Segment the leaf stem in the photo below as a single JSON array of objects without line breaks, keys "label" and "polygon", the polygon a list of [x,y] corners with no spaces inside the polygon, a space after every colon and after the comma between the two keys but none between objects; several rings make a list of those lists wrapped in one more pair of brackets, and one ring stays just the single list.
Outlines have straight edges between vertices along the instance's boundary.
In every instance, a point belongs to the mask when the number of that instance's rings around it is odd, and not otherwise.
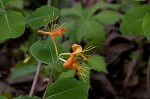
[{"label": "leaf stem", "polygon": [[49,79],[47,87],[42,98],[43,99],[45,99],[46,93],[48,89],[48,86],[51,82],[52,76],[55,69],[55,67],[53,67],[53,68],[50,75],[50,79]]},{"label": "leaf stem", "polygon": [[50,6],[51,4],[51,0],[47,0],[47,5]]},{"label": "leaf stem", "polygon": [[58,57],[58,50],[56,42],[55,37],[52,36],[52,40],[55,48],[57,59]]},{"label": "leaf stem", "polygon": [[38,77],[42,64],[43,63],[39,62],[37,67],[36,71],[32,85],[29,93],[29,97],[33,97],[32,96],[34,92],[35,88],[38,78]]},{"label": "leaf stem", "polygon": [[[38,78],[39,74],[42,64],[41,62],[38,62],[38,64],[34,78],[31,88],[29,93],[29,97],[33,97],[32,96],[34,92],[35,88]],[[51,4],[51,0],[47,0],[47,5],[50,6]],[[52,74],[54,70],[53,68],[52,72]],[[51,73],[50,77],[50,79],[52,75]],[[2,4],[2,1],[0,0],[1,2]],[[46,38],[45,36],[44,38]],[[46,26],[45,27],[46,29]],[[44,95],[44,97],[45,97],[45,96]]]}]

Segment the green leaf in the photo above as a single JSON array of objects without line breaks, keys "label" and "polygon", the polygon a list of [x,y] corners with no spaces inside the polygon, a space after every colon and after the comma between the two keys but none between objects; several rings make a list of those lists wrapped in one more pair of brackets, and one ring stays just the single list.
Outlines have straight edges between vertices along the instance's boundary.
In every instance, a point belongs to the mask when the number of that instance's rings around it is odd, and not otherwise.
[{"label": "green leaf", "polygon": [[140,6],[140,2],[138,2],[135,0],[123,0],[120,5],[120,7],[121,11],[126,12],[128,12],[134,9],[135,7]]},{"label": "green leaf", "polygon": [[35,73],[37,64],[36,60],[34,58],[30,58],[30,60],[29,61],[25,63],[22,61],[17,62],[17,63],[12,69],[11,67],[11,72],[10,79],[19,79],[25,77],[26,77]]},{"label": "green leaf", "polygon": [[63,16],[71,16],[75,18],[84,20],[86,18],[84,18],[82,5],[79,3],[75,6],[76,7],[66,9],[62,9],[61,14]]},{"label": "green leaf", "polygon": [[123,18],[123,15],[115,11],[107,10],[105,10],[101,12],[100,13],[93,17],[91,17],[97,20],[106,25],[110,24],[114,25],[112,24],[115,24],[116,20],[117,22],[118,20]]},{"label": "green leaf", "polygon": [[134,34],[141,35],[143,33],[142,26],[142,21],[145,15],[145,14],[149,12],[150,14],[150,6],[148,5],[143,5],[141,6],[136,8],[130,12],[126,14],[124,19],[120,27],[120,31],[124,34]]},{"label": "green leaf", "polygon": [[96,46],[101,47],[104,39],[105,39],[106,32],[105,32],[104,28],[101,24],[94,20],[90,20],[85,22],[84,22],[80,24],[78,30],[76,34],[77,36],[76,35],[77,39],[78,43],[79,42],[84,38],[92,40]]},{"label": "green leaf", "polygon": [[[76,35],[78,24],[77,20],[73,19],[74,20],[70,20],[65,24],[64,28],[65,26],[67,28],[67,32],[63,34],[68,37],[69,37],[71,41],[76,41]],[[75,28],[70,28],[73,27]],[[69,46],[68,45],[68,47],[69,47]]]},{"label": "green leaf", "polygon": [[0,95],[0,99],[8,99],[5,97]]},{"label": "green leaf", "polygon": [[142,28],[144,32],[144,33],[146,36],[149,42],[150,42],[150,13],[147,13],[144,17],[142,24]]},{"label": "green leaf", "polygon": [[42,99],[36,96],[32,97],[24,96],[20,96],[12,99]]},{"label": "green leaf", "polygon": [[[57,57],[55,52],[55,48],[54,47],[53,42],[47,41],[38,40],[37,42],[32,45],[30,49],[31,51],[31,53],[36,60],[43,63],[47,64],[51,64],[57,61]],[[57,44],[58,50],[59,53],[66,52],[68,51],[59,44]]]},{"label": "green leaf", "polygon": [[22,0],[12,0],[7,4],[10,6],[18,8],[23,9],[24,5],[23,3],[25,2]]},{"label": "green leaf", "polygon": [[4,8],[9,1],[12,1],[10,0],[0,0],[0,9],[1,7],[4,11]]},{"label": "green leaf", "polygon": [[7,41],[9,39],[2,39],[4,40],[0,40],[0,44],[1,44]]},{"label": "green leaf", "polygon": [[25,21],[24,18],[21,13],[13,11],[7,11],[5,12],[0,14],[0,25],[1,23],[0,27],[1,33],[0,32],[1,37],[0,35],[0,40],[4,40],[10,38],[14,38],[18,37],[22,35],[25,29],[25,23],[24,25]]},{"label": "green leaf", "polygon": [[[38,28],[45,25],[46,24],[47,24],[55,20],[56,16],[59,16],[60,12],[57,8],[50,6],[43,6],[41,7],[36,9],[36,11],[32,13],[30,17],[26,19],[26,23],[28,24],[33,28]],[[53,14],[54,12],[54,16]],[[46,19],[48,20],[45,20]]]},{"label": "green leaf", "polygon": [[[90,66],[86,63],[85,62],[82,62],[81,67],[83,66],[86,67],[85,70],[83,72],[86,76],[81,77],[80,75],[79,77],[81,81],[84,81],[84,79],[85,79],[86,82],[85,83],[90,84]],[[85,78],[83,79],[83,78]]]},{"label": "green leaf", "polygon": [[31,46],[37,41],[38,41],[38,34],[37,33],[34,33],[30,34],[30,35],[27,41],[27,48],[29,52]]},{"label": "green leaf", "polygon": [[79,81],[73,78],[66,78],[58,80],[55,83],[49,86],[48,87],[47,91],[45,95],[45,99],[87,99],[89,87],[89,85],[82,81]]},{"label": "green leaf", "polygon": [[105,34],[106,34],[103,26],[94,20],[90,20],[90,21],[83,22],[80,24],[76,35],[77,35],[77,41],[80,42],[84,37],[89,38],[93,38],[94,35],[99,36],[99,40],[100,38],[104,38]]},{"label": "green leaf", "polygon": [[16,68],[11,69],[11,74],[10,79],[17,79],[29,76],[29,75],[34,74],[36,70],[36,66],[26,66],[28,67],[23,67],[18,69]]},{"label": "green leaf", "polygon": [[93,69],[98,71],[105,72],[107,73],[106,64],[103,57],[102,56],[94,55],[91,57],[89,57],[87,63],[88,61],[89,66]]},{"label": "green leaf", "polygon": [[89,12],[88,13],[87,18],[90,18],[95,12],[97,10],[101,8],[103,8],[116,9],[120,7],[116,4],[112,4],[105,2],[99,2],[97,3],[85,11]]},{"label": "green leaf", "polygon": [[70,70],[66,72],[63,72],[60,74],[58,79],[66,78],[67,77],[71,77],[75,76],[75,72],[77,71],[74,70]]}]

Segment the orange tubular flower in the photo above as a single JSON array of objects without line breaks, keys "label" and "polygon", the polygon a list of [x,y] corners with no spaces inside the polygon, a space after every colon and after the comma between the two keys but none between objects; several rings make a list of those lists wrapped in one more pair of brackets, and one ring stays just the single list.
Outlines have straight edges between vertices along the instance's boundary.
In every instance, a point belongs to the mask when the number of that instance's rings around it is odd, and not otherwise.
[{"label": "orange tubular flower", "polygon": [[[63,27],[62,27],[65,23],[62,24],[59,28],[55,29],[54,29],[55,27],[56,26],[57,26],[56,22],[57,21],[55,21],[50,24],[53,26],[50,27],[48,32],[42,31],[43,30],[39,30],[36,32],[43,34],[50,35],[54,44],[55,49],[57,57],[58,55],[58,51],[56,42],[55,37],[58,36],[62,36],[65,31],[66,33],[67,29]],[[56,17],[56,20],[57,20],[58,17]],[[53,12],[53,16],[54,18],[54,14]],[[52,31],[50,30],[54,30],[55,31]]]},{"label": "orange tubular flower", "polygon": [[70,56],[70,58],[68,58],[68,60],[63,64],[65,68],[69,68],[70,70],[74,70],[76,68],[72,65],[74,64],[78,64],[78,62],[72,53]]},{"label": "orange tubular flower", "polygon": [[58,55],[58,51],[55,39],[55,36],[60,36],[64,34],[62,33],[67,31],[66,28],[59,28],[57,29],[52,32],[47,32],[40,30],[36,31],[39,33],[43,34],[50,35],[54,44],[55,49],[57,57]]},{"label": "orange tubular flower", "polygon": [[74,44],[72,46],[73,53],[71,54],[75,54],[74,55],[82,57],[83,61],[87,61],[87,59],[83,53],[88,51],[96,47],[97,46],[89,46],[87,49],[83,50],[81,46],[82,45]]},{"label": "orange tubular flower", "polygon": [[54,32],[49,35],[53,36],[62,36],[63,34],[63,32],[67,32],[66,28],[59,28],[55,30],[54,31]]},{"label": "orange tubular flower", "polygon": [[[77,73],[76,74],[80,76],[85,76],[85,74],[83,73],[83,70],[85,70],[84,68],[78,65],[78,62],[73,54],[70,55],[70,58],[69,57],[67,61],[65,61],[65,63],[63,64],[64,65],[64,67],[70,69],[70,70],[75,70],[76,69],[77,70]],[[84,79],[84,78],[83,78]],[[84,81],[85,81],[85,80]]]},{"label": "orange tubular flower", "polygon": [[57,29],[52,32],[47,32],[40,30],[37,31],[38,33],[50,35],[52,37],[58,36],[62,36],[64,32],[68,31],[65,29],[67,28],[59,28]]}]

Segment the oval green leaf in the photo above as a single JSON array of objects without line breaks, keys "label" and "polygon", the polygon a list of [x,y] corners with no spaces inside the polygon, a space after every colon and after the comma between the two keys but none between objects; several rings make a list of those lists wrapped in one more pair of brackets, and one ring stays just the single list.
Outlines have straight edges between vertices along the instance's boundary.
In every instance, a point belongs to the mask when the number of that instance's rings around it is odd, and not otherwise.
[{"label": "oval green leaf", "polygon": [[132,11],[126,14],[124,19],[120,27],[120,31],[124,34],[132,34],[141,35],[143,33],[142,28],[142,21],[145,15],[145,14],[149,12],[150,14],[150,5],[143,5],[141,6],[136,8]]},{"label": "oval green leaf", "polygon": [[[54,47],[53,42],[47,41],[38,40],[37,42],[32,45],[30,49],[31,51],[31,53],[36,60],[43,63],[47,64],[51,64],[56,62],[57,61],[57,57],[55,52],[55,48]],[[67,52],[67,51],[64,47],[59,44],[57,44],[58,49],[58,53]]]},{"label": "oval green leaf", "polygon": [[5,12],[0,14],[0,25],[1,23],[0,28],[1,32],[0,33],[1,37],[0,35],[0,40],[4,40],[10,38],[14,38],[18,37],[22,35],[25,29],[25,20],[22,14],[18,12],[12,11],[7,11]]},{"label": "oval green leaf", "polygon": [[65,78],[58,80],[53,84],[49,86],[48,87],[48,88],[45,95],[45,99],[87,99],[89,87],[89,85],[82,81],[79,81],[73,78]]}]

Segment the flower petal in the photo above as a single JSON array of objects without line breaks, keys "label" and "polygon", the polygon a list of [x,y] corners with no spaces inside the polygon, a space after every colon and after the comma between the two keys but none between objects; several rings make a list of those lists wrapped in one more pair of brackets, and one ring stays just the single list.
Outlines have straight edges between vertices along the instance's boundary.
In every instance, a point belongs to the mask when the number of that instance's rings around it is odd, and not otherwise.
[{"label": "flower petal", "polygon": [[47,32],[40,30],[37,31],[37,32],[42,34],[46,34],[50,35],[51,33],[52,32]]},{"label": "flower petal", "polygon": [[76,69],[72,66],[75,64],[78,64],[78,62],[73,54],[71,54],[67,61],[63,64],[65,68],[70,68],[68,69],[73,70]]},{"label": "flower petal", "polygon": [[73,53],[76,54],[81,53],[82,52],[82,48],[81,45],[75,44],[73,44],[72,47]]}]

